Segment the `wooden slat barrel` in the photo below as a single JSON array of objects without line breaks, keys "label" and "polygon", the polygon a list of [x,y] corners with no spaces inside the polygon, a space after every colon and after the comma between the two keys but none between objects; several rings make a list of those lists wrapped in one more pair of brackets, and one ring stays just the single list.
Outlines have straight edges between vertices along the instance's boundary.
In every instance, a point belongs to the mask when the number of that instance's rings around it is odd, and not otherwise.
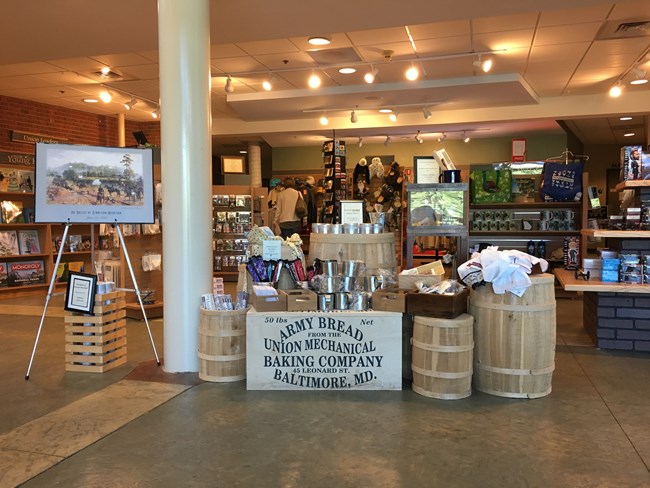
[{"label": "wooden slat barrel", "polygon": [[395,239],[393,232],[374,234],[330,234],[314,233],[310,234],[309,265],[316,259],[324,260],[331,259],[340,261],[349,260],[363,260],[366,265],[366,274],[376,274],[378,269],[385,269],[396,271],[397,264],[395,248]]},{"label": "wooden slat barrel", "polygon": [[556,306],[554,290],[554,276],[550,274],[530,275],[532,284],[520,298],[508,292],[500,295],[494,293],[491,283],[471,291],[469,313],[475,317],[474,330],[475,345],[474,360],[474,386],[477,390],[494,395],[512,398],[538,398],[550,394],[554,363],[556,339]]},{"label": "wooden slat barrel", "polygon": [[214,311],[201,308],[200,314],[198,351],[199,361],[199,377],[205,381],[218,382],[231,382],[245,379],[246,375],[246,315],[249,309],[229,311]]},{"label": "wooden slat barrel", "polygon": [[414,392],[424,396],[447,400],[465,398],[471,395],[473,343],[473,316],[466,314],[462,314],[453,319],[446,319],[434,317],[414,316],[412,363],[413,379],[412,388]]}]

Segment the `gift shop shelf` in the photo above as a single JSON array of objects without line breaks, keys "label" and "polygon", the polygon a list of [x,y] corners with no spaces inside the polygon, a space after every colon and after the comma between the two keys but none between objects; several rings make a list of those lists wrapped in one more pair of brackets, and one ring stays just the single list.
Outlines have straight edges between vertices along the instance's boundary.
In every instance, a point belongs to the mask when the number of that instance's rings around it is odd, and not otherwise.
[{"label": "gift shop shelf", "polygon": [[541,201],[537,202],[525,202],[519,203],[515,202],[501,203],[475,204],[470,204],[470,210],[497,209],[573,209],[580,208],[582,204],[581,202],[548,202]]},{"label": "gift shop shelf", "polygon": [[567,291],[597,292],[610,293],[623,293],[650,294],[650,284],[636,284],[612,282],[603,282],[599,280],[591,279],[586,281],[580,278],[575,278],[575,271],[556,268],[554,273],[563,288]]},{"label": "gift shop shelf", "polygon": [[618,230],[596,229],[582,229],[581,234],[584,236],[598,238],[611,238],[634,239],[650,239],[650,231],[630,230]]},{"label": "gift shop shelf", "polygon": [[650,188],[650,180],[628,180],[618,184],[613,188],[617,191],[628,189],[645,188]]}]

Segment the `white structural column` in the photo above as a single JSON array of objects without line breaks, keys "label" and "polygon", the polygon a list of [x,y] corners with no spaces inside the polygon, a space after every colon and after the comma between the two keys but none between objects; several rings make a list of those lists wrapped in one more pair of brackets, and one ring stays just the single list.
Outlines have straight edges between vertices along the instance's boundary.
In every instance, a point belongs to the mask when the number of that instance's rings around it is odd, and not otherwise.
[{"label": "white structural column", "polygon": [[251,186],[254,188],[258,188],[262,186],[261,152],[261,149],[259,143],[249,142],[248,147],[248,153],[249,171],[251,179]]},{"label": "white structural column", "polygon": [[211,131],[209,45],[209,0],[193,0],[189,2],[174,0],[158,0],[159,53],[160,75],[163,227],[164,341],[164,370],[168,372],[198,372],[198,359],[197,355],[200,296],[212,291],[211,200]]}]

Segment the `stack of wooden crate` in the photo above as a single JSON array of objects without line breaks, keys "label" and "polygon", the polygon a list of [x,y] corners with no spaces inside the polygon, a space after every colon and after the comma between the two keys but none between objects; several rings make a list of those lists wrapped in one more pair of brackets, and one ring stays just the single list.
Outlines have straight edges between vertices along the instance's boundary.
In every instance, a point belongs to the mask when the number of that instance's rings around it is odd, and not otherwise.
[{"label": "stack of wooden crate", "polygon": [[121,365],[127,362],[126,333],[125,291],[115,291],[108,293],[95,295],[95,303],[92,315],[73,312],[66,312],[65,321],[65,333],[66,371],[89,372],[102,373]]}]

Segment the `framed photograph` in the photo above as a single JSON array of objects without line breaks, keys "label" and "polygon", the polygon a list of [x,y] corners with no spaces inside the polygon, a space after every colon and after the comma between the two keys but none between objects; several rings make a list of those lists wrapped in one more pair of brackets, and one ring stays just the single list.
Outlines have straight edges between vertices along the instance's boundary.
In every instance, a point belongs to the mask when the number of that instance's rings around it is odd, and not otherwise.
[{"label": "framed photograph", "polygon": [[245,156],[221,156],[222,174],[245,174]]},{"label": "framed photograph", "polygon": [[414,179],[416,184],[428,184],[439,183],[440,167],[435,158],[426,156],[414,156]]},{"label": "framed photograph", "polygon": [[64,310],[86,313],[92,313],[94,306],[94,300],[97,282],[97,276],[95,275],[81,273],[70,271],[68,277],[68,283],[66,291]]},{"label": "framed photograph", "polygon": [[103,147],[37,143],[35,163],[35,202],[34,219],[36,223],[46,223],[151,224],[154,220],[153,149]]},{"label": "framed photograph", "polygon": [[340,203],[340,214],[341,218],[340,220],[341,224],[359,224],[363,223],[364,200],[341,200]]}]

